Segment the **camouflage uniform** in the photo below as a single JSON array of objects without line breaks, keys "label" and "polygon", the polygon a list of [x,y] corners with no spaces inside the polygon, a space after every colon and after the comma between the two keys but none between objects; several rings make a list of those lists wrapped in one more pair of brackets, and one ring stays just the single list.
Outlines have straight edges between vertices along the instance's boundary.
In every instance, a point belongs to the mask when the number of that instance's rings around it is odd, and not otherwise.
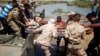
[{"label": "camouflage uniform", "polygon": [[41,46],[41,49],[45,50],[44,51],[44,55],[42,56],[46,55],[44,56],[51,56],[49,46],[50,48],[50,43],[53,35],[54,38],[56,36],[55,32],[56,34],[56,27],[55,29],[54,24],[48,24],[50,23],[46,24],[35,30],[34,32],[42,31],[41,35],[37,38],[37,41],[36,39],[37,44]]},{"label": "camouflage uniform", "polygon": [[[13,39],[14,42],[10,43],[13,44],[19,44],[21,42],[22,43],[22,37],[21,39],[20,29],[17,24],[18,23],[22,24],[21,23],[19,20],[19,15],[18,17],[19,13],[18,9],[19,11],[19,9],[18,8],[14,8],[13,11],[12,9],[8,15],[8,18],[6,20],[7,23],[11,28],[14,32],[15,37],[18,37]],[[19,39],[19,37],[20,37],[20,38]],[[17,40],[18,40],[18,41],[17,42]],[[21,45],[22,45],[23,44],[21,44]]]},{"label": "camouflage uniform", "polygon": [[82,26],[77,22],[70,22],[67,26],[66,30],[65,31],[65,36],[68,40],[68,51],[67,56],[87,56],[87,54],[86,54],[84,49],[81,44],[81,40],[84,39],[85,35],[86,35],[85,32],[85,28]]},{"label": "camouflage uniform", "polygon": [[[7,20],[6,20],[8,24],[11,28],[13,30],[14,30],[16,35],[20,34],[20,30],[18,26],[15,22],[15,16],[18,17],[19,12],[18,14],[18,8],[14,8],[9,14]],[[17,15],[15,15],[15,14],[16,14]]]}]

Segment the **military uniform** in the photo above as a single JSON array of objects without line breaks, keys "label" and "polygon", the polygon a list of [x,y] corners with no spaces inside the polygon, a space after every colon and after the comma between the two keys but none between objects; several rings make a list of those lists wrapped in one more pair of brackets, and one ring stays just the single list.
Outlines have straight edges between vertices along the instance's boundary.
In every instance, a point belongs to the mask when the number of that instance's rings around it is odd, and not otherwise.
[{"label": "military uniform", "polygon": [[[14,30],[15,26],[17,29],[17,31],[19,27],[17,25],[25,26],[26,25],[22,22],[21,21],[20,17],[19,16],[19,9],[18,8],[14,8],[9,14],[7,20],[6,20],[9,26],[11,26],[11,27],[14,31],[15,29]],[[26,21],[27,19],[25,18],[25,14],[24,17]],[[12,28],[13,26],[14,28]]]},{"label": "military uniform", "polygon": [[[37,43],[41,48],[42,50],[43,48],[45,56],[51,56],[50,49],[49,50],[50,46],[50,43],[53,35],[54,38],[56,35],[56,27],[55,29],[54,24],[49,23],[47,24],[46,24],[35,30],[34,32],[42,31],[41,35],[38,37],[36,41]],[[44,56],[44,55],[43,54],[43,56]]]},{"label": "military uniform", "polygon": [[84,50],[84,49],[81,44],[81,40],[85,38],[86,33],[85,32],[85,28],[82,26],[77,22],[70,22],[67,26],[66,30],[65,31],[65,36],[68,40],[68,49],[67,53],[68,51],[67,56],[87,56],[87,55]]},{"label": "military uniform", "polygon": [[[10,13],[8,14],[8,18],[6,20],[7,23],[11,28],[14,32],[15,37],[18,37],[13,39],[14,40],[14,42],[12,42],[11,44],[14,44],[15,45],[15,44],[19,44],[20,45],[19,43],[21,42],[22,43],[22,38],[21,39],[20,28],[18,27],[18,25],[17,25],[17,21],[18,23],[22,23],[19,21],[19,16],[18,15],[19,15],[19,11],[18,11],[19,9],[18,8],[15,8],[10,11]],[[18,40],[17,42],[16,40]],[[20,37],[20,38],[19,38]],[[21,45],[22,45],[22,44]]]}]

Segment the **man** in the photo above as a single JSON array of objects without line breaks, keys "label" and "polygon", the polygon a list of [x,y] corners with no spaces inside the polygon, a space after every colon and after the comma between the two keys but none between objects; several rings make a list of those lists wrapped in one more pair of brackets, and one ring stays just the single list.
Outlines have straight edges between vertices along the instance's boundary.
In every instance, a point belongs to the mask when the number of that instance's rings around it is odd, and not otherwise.
[{"label": "man", "polygon": [[81,39],[82,41],[85,37],[86,33],[85,34],[85,29],[82,25],[81,26],[79,22],[80,20],[80,14],[75,14],[74,17],[75,18],[73,18],[71,23],[67,25],[65,32],[65,36],[68,40],[68,48],[67,46],[68,50],[67,56],[87,56],[84,50],[84,49],[81,44]]},{"label": "man", "polygon": [[100,19],[99,18],[95,19],[97,18],[91,13],[90,13],[86,16],[87,18],[91,23],[92,24],[87,26],[93,28],[94,36],[94,38],[93,38],[88,46],[87,52],[88,54],[88,56],[100,56],[100,55],[97,55],[95,49],[98,45],[99,47],[100,41]]},{"label": "man", "polygon": [[71,23],[73,18],[74,18],[74,16],[76,13],[72,11],[68,13],[69,20],[68,18],[67,23],[68,24],[70,24]]},{"label": "man", "polygon": [[[21,38],[20,30],[18,26],[19,25],[21,25],[25,26],[23,23],[19,21],[19,12],[20,14],[19,10],[18,5],[16,2],[13,6],[13,8],[8,15],[7,19],[6,20],[7,23],[11,28],[14,32],[14,34],[17,38],[18,37],[17,39],[19,39],[20,36]],[[18,44],[17,41],[16,43]],[[15,39],[16,39],[16,38],[15,37]]]},{"label": "man", "polygon": [[[49,48],[50,48],[50,42],[51,42],[52,36],[54,37],[56,36],[56,29],[55,29],[55,24],[54,23],[55,23],[55,20],[54,19],[51,19],[48,21],[48,24],[43,25],[41,27],[33,31],[33,32],[39,32],[42,31],[41,35],[38,38],[36,41],[38,46],[39,45],[41,47],[41,49],[43,49],[44,50],[44,55],[43,56],[51,56],[50,49]],[[40,56],[42,56],[42,54],[40,54]],[[38,54],[39,55],[39,54]]]},{"label": "man", "polygon": [[57,20],[55,24],[57,29],[57,48],[56,52],[60,51],[59,50],[60,42],[63,37],[65,42],[65,47],[64,52],[66,49],[66,41],[67,41],[65,37],[64,36],[64,31],[66,27],[66,23],[62,20],[61,16],[59,16],[58,15]]}]

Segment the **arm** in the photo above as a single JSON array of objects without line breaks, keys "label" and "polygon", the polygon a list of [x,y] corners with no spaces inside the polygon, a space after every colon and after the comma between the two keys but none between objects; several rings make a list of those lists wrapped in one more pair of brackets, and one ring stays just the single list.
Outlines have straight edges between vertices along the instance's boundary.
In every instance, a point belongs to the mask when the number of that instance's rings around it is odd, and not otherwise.
[{"label": "arm", "polygon": [[19,21],[19,19],[18,12],[16,10],[16,13],[13,13],[13,17],[16,23],[22,26],[24,26],[26,25]]},{"label": "arm", "polygon": [[89,25],[89,27],[93,27],[92,28],[96,27],[100,27],[100,23],[97,23]]},{"label": "arm", "polygon": [[65,29],[65,38],[69,39],[68,38],[68,29]]},{"label": "arm", "polygon": [[57,36],[57,29],[55,27],[53,30],[53,37],[56,38]]},{"label": "arm", "polygon": [[87,35],[91,34],[93,31],[93,29],[91,28],[85,28],[86,34]]},{"label": "arm", "polygon": [[84,40],[86,36],[86,32],[84,27],[83,29],[83,33],[82,31],[81,39]]},{"label": "arm", "polygon": [[42,26],[40,27],[35,30],[33,30],[33,33],[37,33],[42,31],[44,27],[45,26]]}]

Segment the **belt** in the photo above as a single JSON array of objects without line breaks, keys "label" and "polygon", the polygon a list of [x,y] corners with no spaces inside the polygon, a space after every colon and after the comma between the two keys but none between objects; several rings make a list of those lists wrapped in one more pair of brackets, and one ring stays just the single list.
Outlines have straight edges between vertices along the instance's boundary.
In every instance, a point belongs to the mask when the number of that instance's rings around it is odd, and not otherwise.
[{"label": "belt", "polygon": [[81,43],[69,42],[69,44],[75,45],[79,45]]}]

